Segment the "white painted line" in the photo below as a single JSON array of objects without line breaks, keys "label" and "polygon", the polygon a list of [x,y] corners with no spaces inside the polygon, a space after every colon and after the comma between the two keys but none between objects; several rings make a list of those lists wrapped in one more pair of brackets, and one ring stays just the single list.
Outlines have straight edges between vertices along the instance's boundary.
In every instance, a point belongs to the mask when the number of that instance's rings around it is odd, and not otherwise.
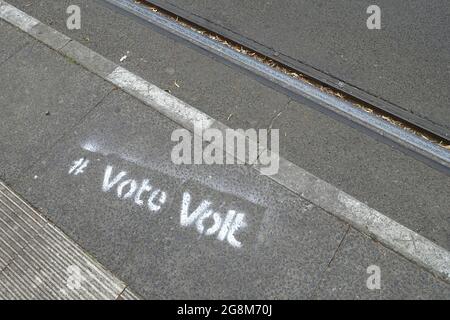
[{"label": "white painted line", "polygon": [[126,92],[130,94],[167,116],[171,119],[192,129],[196,126],[199,126],[202,130],[210,128],[214,121],[214,120],[202,112],[180,100],[138,76],[121,67],[117,67],[106,79]]},{"label": "white painted line", "polygon": [[4,4],[0,4],[0,18],[5,20],[24,31],[28,33],[35,26],[40,23],[38,20],[28,15],[14,7],[10,5],[5,2],[2,3]]},{"label": "white painted line", "polygon": [[[316,177],[298,166],[280,157],[280,173],[268,177],[339,218],[345,221],[361,232],[375,238],[389,248],[450,283],[450,255],[448,251],[347,194],[341,190]],[[121,67],[117,67],[113,72],[106,77],[102,77],[136,98],[189,130],[193,131],[196,124],[206,129],[219,124],[222,130],[227,127],[204,113],[178,99],[138,76]],[[0,18],[10,22],[30,34],[29,30],[40,22],[7,4],[2,4],[0,8]],[[95,73],[92,66],[84,65],[88,69]],[[262,170],[258,166],[254,165],[255,170]],[[93,55],[98,53],[91,51]],[[55,35],[60,33],[55,31]]]}]

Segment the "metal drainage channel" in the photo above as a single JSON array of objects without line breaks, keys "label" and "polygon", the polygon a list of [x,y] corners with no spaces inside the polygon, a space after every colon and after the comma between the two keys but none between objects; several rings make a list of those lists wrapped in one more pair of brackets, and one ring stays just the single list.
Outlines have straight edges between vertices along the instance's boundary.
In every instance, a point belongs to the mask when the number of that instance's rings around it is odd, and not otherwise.
[{"label": "metal drainage channel", "polygon": [[108,3],[136,16],[167,32],[187,41],[194,45],[238,66],[251,73],[263,78],[298,96],[305,98],[331,113],[358,126],[378,135],[383,140],[387,139],[399,146],[404,150],[417,155],[420,160],[450,175],[450,151],[436,143],[419,136],[387,121],[380,117],[355,106],[349,101],[344,100],[323,91],[311,84],[294,78],[248,55],[242,53],[228,46],[178,22],[174,19],[161,13],[152,10],[147,6],[137,3],[133,0],[103,0]]}]

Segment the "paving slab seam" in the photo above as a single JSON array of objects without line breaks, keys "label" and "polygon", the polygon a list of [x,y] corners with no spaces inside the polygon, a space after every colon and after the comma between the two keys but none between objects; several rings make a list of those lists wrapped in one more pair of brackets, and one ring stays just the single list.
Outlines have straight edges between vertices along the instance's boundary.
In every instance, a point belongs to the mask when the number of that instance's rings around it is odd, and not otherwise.
[{"label": "paving slab seam", "polygon": [[[441,247],[340,190],[285,159],[279,156],[280,164],[280,169],[278,173],[267,177],[321,208],[341,220],[345,221],[360,232],[367,235],[450,284],[450,253]],[[42,24],[4,1],[0,1],[0,17],[66,56],[70,57],[90,71],[98,75],[185,128],[192,131],[194,127],[200,124],[202,129],[215,128],[225,130],[230,128],[206,114],[180,100],[154,85],[73,40],[68,42],[63,46],[55,46],[55,38],[66,37],[49,27],[45,36],[41,33],[38,39],[35,30]],[[261,172],[261,167],[253,163],[253,168]]]},{"label": "paving slab seam", "polygon": [[117,298],[116,300],[141,300],[141,298],[132,291],[128,285],[121,293]]},{"label": "paving slab seam", "polygon": [[[431,131],[444,137],[449,137],[448,130],[450,127],[436,122],[423,115],[415,115],[411,110],[372,93],[354,84],[349,83],[330,74],[323,70],[317,68],[287,54],[278,51],[261,43],[225,26],[179,6],[174,3],[157,0],[147,0],[146,3],[151,6],[175,15],[205,29],[213,32],[239,44],[242,44],[252,50],[261,53],[274,61],[279,62],[315,79],[317,79],[333,88],[343,91],[352,96],[358,96],[360,99],[398,116],[398,117],[407,119],[411,118],[412,122],[420,126],[430,126]],[[108,2],[109,0],[103,0]]]},{"label": "paving slab seam", "polygon": [[8,62],[9,60],[13,58],[23,50],[29,45],[29,43],[25,43],[25,44],[21,46],[14,52],[3,61],[0,62],[0,67],[4,64]]},{"label": "paving slab seam", "polygon": [[[82,123],[84,119],[85,119],[100,105],[104,102],[104,100],[117,88],[113,88],[107,92],[98,102],[79,119],[77,123],[76,123],[69,129],[61,133],[61,135],[56,140],[53,144],[48,147],[48,150],[50,150],[62,140],[66,137],[69,132],[71,132],[71,129],[74,129]],[[22,178],[22,176],[26,176],[29,170],[30,170],[34,167],[36,163],[39,163],[44,156],[45,158],[45,154],[42,155],[42,156],[38,158],[34,161],[30,163],[27,167],[23,169],[23,173],[20,175],[14,180],[12,180],[12,182],[16,182]]]},{"label": "paving slab seam", "polygon": [[307,298],[310,300],[314,299],[320,287],[320,285],[325,276],[326,271],[330,268],[331,265],[335,259],[338,254],[338,253],[347,237],[351,229],[351,225],[348,225],[343,236],[333,254],[325,269],[322,271],[318,281],[315,287],[311,292],[310,296]]}]

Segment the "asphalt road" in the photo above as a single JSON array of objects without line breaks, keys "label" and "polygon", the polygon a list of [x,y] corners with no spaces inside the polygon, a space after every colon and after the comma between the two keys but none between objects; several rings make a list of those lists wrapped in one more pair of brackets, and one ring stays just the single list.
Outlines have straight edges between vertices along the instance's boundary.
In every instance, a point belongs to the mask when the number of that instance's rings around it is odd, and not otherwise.
[{"label": "asphalt road", "polygon": [[[336,1],[320,0],[266,0],[262,1],[234,0],[154,0],[148,1],[161,5],[209,28],[269,54],[276,52],[280,54],[277,59],[309,70],[318,71],[332,83],[343,82],[349,85],[348,91],[364,97],[387,109],[402,113],[408,119],[450,137],[450,111],[449,104],[450,70],[450,2],[443,0],[428,1],[424,0],[402,0],[396,1],[340,0]],[[367,15],[366,10],[372,3],[381,7],[381,30],[369,30],[366,26]]]}]

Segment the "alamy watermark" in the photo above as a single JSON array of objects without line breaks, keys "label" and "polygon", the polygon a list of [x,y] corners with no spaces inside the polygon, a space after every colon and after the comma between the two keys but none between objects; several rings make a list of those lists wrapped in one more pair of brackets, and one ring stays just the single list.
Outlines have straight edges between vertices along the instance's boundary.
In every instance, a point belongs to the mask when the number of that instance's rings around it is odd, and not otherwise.
[{"label": "alamy watermark", "polygon": [[366,285],[369,290],[380,290],[381,288],[381,270],[379,266],[375,265],[370,265],[367,269],[367,274],[371,275],[367,278]]},{"label": "alamy watermark", "polygon": [[370,30],[380,30],[381,28],[381,10],[379,6],[375,5],[371,5],[366,9],[367,14],[370,14],[366,22],[367,28]]},{"label": "alamy watermark", "polygon": [[66,26],[68,30],[80,30],[81,28],[81,10],[79,6],[75,5],[71,5],[67,7],[66,12],[69,16],[66,21]]},{"label": "alamy watermark", "polygon": [[209,165],[216,164],[257,164],[262,175],[273,175],[279,172],[279,129],[249,129],[245,130],[241,129],[229,129],[221,130],[214,128],[203,129],[202,125],[195,125],[193,133],[186,129],[180,129],[174,130],[171,136],[171,141],[178,142],[173,148],[171,154],[172,163],[179,165],[184,164],[205,164]]},{"label": "alamy watermark", "polygon": [[66,270],[69,276],[67,277],[66,281],[66,285],[68,289],[73,290],[80,290],[82,287],[82,283],[86,280],[84,276],[82,274],[81,270],[78,266],[74,265],[69,265]]}]

